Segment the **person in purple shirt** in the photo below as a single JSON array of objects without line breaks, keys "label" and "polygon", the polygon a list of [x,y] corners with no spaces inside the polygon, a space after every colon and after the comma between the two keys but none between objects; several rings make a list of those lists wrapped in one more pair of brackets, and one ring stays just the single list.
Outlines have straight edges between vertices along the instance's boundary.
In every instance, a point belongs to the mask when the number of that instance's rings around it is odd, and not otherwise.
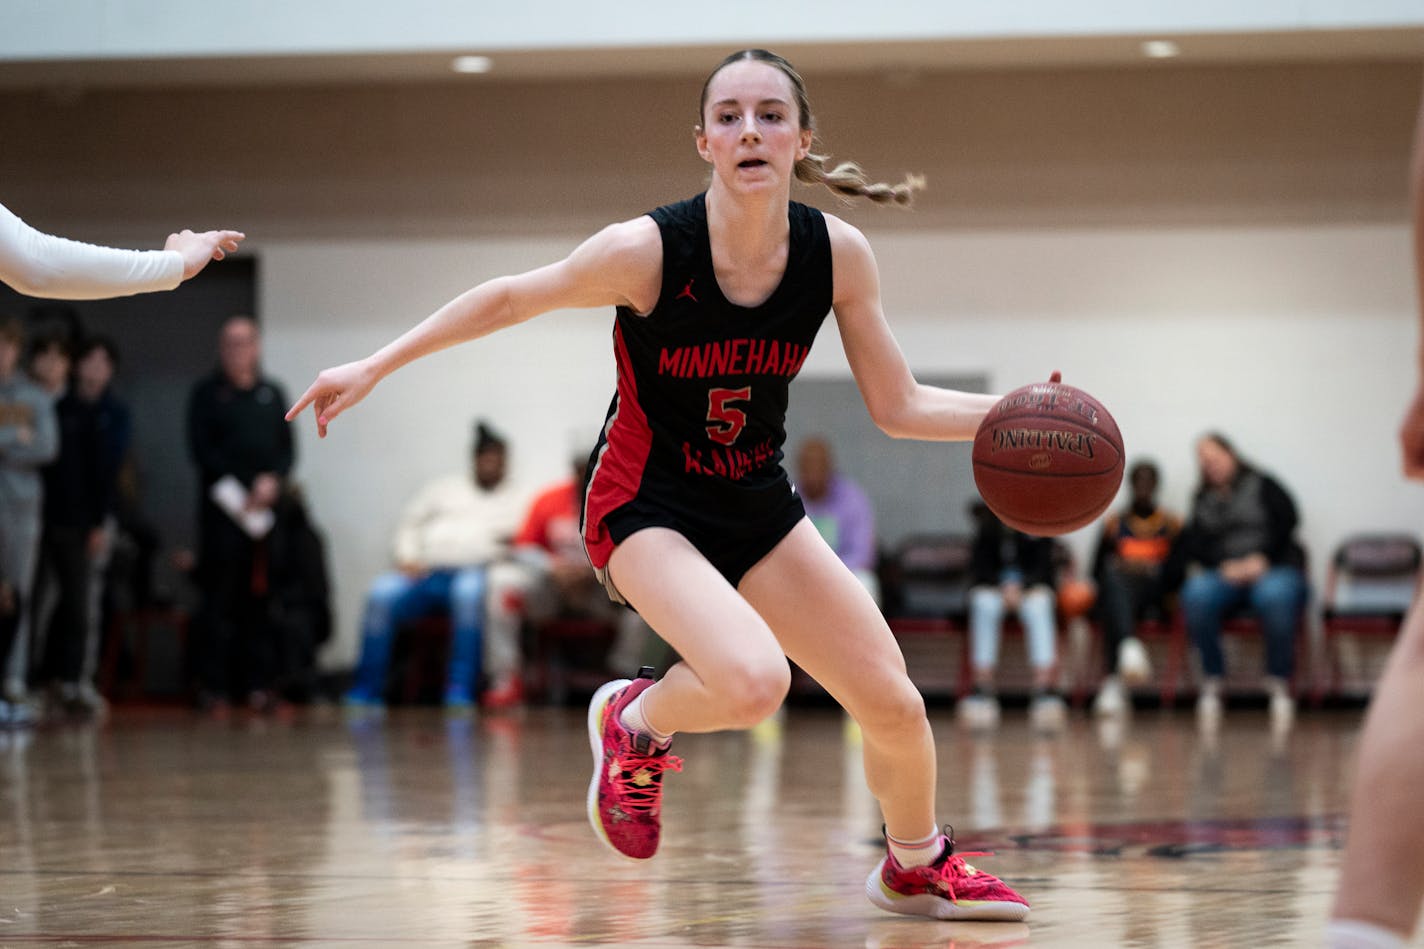
[{"label": "person in purple shirt", "polygon": [[854,573],[878,604],[880,600],[879,580],[875,571],[877,555],[874,516],[868,496],[854,481],[836,471],[830,446],[824,438],[813,435],[802,443],[797,454],[795,484],[808,517],[842,562]]}]

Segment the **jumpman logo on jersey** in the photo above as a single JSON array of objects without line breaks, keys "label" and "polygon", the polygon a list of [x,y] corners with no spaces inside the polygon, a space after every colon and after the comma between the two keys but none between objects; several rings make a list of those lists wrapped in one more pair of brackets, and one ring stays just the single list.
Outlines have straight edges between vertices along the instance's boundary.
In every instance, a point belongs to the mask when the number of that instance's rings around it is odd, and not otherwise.
[{"label": "jumpman logo on jersey", "polygon": [[699,302],[692,292],[692,288],[695,278],[690,278],[686,285],[675,299],[680,300],[686,298],[695,302]]}]

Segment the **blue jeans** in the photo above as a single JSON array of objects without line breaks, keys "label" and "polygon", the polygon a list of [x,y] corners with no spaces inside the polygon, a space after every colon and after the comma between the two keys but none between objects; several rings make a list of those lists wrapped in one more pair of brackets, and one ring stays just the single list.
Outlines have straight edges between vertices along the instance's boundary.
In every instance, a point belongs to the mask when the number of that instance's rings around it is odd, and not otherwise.
[{"label": "blue jeans", "polygon": [[[978,586],[970,591],[971,664],[976,672],[989,672],[996,668],[1005,609],[1004,596],[998,587]],[[1024,630],[1031,668],[1038,671],[1053,667],[1056,652],[1055,601],[1052,589],[1045,586],[1035,586],[1023,591],[1017,613]]]},{"label": "blue jeans", "polygon": [[1241,585],[1230,584],[1214,570],[1203,570],[1189,577],[1181,590],[1180,602],[1189,636],[1199,651],[1203,673],[1210,677],[1221,677],[1225,672],[1221,633],[1224,618],[1247,606],[1260,622],[1264,631],[1268,675],[1288,680],[1294,672],[1296,636],[1309,591],[1302,570],[1287,566],[1274,566],[1253,583]]},{"label": "blue jeans", "polygon": [[449,614],[452,620],[452,641],[447,673],[446,698],[468,699],[474,693],[480,673],[484,617],[486,574],[485,567],[435,570],[417,578],[394,572],[380,575],[372,585],[363,619],[361,650],[351,697],[378,702],[385,693],[386,679],[395,635],[402,624],[430,615]]}]

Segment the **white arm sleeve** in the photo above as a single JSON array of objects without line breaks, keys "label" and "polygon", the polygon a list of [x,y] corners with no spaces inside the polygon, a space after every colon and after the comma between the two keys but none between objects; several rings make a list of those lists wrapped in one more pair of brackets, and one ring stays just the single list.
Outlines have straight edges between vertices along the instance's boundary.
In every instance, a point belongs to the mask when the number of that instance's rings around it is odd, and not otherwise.
[{"label": "white arm sleeve", "polygon": [[177,251],[139,251],[114,249],[51,236],[35,230],[0,204],[0,280],[23,294],[39,297],[74,300],[98,299],[175,288],[182,282],[183,258]]}]

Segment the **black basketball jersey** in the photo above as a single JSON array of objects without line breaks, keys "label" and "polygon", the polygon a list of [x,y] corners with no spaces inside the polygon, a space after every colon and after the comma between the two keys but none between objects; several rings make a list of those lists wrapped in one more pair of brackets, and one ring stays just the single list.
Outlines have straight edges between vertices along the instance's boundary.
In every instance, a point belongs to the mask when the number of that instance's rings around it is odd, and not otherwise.
[{"label": "black basketball jersey", "polygon": [[634,499],[675,506],[717,507],[731,517],[753,515],[764,497],[790,492],[782,462],[789,383],[799,372],[832,302],[832,256],[823,214],[795,201],[789,205],[790,234],[786,268],[780,283],[761,305],[746,308],[726,301],[714,276],[704,194],[650,212],[659,229],[663,248],[662,282],[656,307],[644,317],[625,307],[618,307],[614,332],[618,385],[591,463],[585,501],[585,542],[595,566],[604,567],[613,547],[601,519]]}]

